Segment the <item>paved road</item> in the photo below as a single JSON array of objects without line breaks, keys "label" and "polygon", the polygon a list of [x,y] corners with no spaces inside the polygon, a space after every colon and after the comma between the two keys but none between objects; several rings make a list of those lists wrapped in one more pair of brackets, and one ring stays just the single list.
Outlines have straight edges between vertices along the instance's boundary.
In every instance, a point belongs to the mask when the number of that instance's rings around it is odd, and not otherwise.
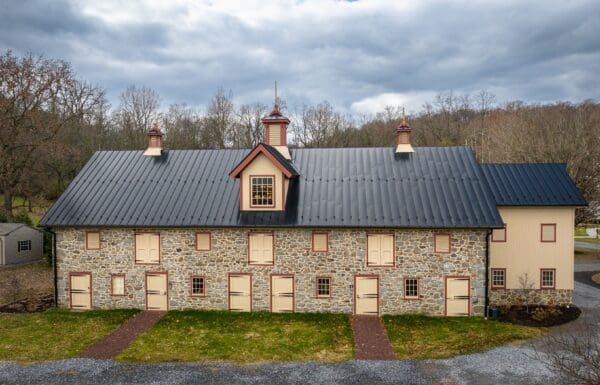
[{"label": "paved road", "polygon": [[[351,361],[339,364],[302,363],[270,364],[240,366],[224,363],[182,364],[157,364],[153,365],[118,363],[108,360],[73,359],[23,366],[10,362],[0,362],[0,385],[70,384],[87,385],[114,384],[155,385],[196,384],[415,384],[478,385],[499,384],[530,385],[547,385],[562,384],[536,356],[534,348],[537,341],[518,346],[506,346],[477,354],[460,356],[444,360],[406,361]],[[576,281],[574,302],[583,309],[584,315],[580,320],[589,319],[600,320],[600,290]],[[585,268],[600,270],[600,262],[587,262]]]},{"label": "paved road", "polygon": [[579,248],[585,248],[589,249],[600,250],[600,243],[594,243],[579,241],[575,241],[575,246]]}]

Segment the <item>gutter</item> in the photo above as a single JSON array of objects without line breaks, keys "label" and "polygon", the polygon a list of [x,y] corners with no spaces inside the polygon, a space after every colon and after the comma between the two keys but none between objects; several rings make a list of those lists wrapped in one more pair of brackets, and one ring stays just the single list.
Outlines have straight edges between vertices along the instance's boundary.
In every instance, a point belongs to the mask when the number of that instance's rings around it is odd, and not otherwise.
[{"label": "gutter", "polygon": [[485,286],[484,290],[485,294],[484,305],[484,318],[488,320],[489,312],[489,275],[490,277],[489,270],[489,259],[490,249],[489,251],[491,231],[490,229],[486,234],[486,238],[485,261]]}]

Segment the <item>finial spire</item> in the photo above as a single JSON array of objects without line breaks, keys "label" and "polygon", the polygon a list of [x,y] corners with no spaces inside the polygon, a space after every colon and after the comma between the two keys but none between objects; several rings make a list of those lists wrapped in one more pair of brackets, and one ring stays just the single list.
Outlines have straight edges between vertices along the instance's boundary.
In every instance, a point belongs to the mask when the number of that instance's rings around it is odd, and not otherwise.
[{"label": "finial spire", "polygon": [[275,96],[274,101],[274,105],[278,107],[278,103],[277,86],[277,81],[275,80],[274,94]]}]

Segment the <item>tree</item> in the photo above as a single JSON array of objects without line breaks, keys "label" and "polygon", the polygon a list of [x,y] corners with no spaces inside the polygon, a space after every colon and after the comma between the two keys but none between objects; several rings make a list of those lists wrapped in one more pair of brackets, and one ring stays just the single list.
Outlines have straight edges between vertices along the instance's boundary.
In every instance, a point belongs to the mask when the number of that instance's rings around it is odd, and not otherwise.
[{"label": "tree", "polygon": [[233,126],[232,145],[233,148],[252,148],[262,141],[263,141],[264,129],[262,123],[262,119],[268,111],[267,107],[263,104],[259,103],[254,103],[252,104],[244,104],[237,110],[236,121]]},{"label": "tree", "polygon": [[232,142],[232,129],[235,119],[235,111],[232,99],[232,93],[226,94],[222,88],[219,88],[217,92],[210,101],[204,121],[204,125],[201,142],[204,148],[227,148]]},{"label": "tree", "polygon": [[150,128],[153,122],[158,122],[159,118],[160,96],[156,91],[150,88],[142,86],[130,85],[126,89],[120,96],[120,103],[114,115],[116,125],[121,132],[124,139],[125,148],[138,149],[146,148],[146,133]]},{"label": "tree", "polygon": [[57,135],[68,126],[76,123],[81,115],[93,109],[101,92],[97,88],[85,85],[76,79],[69,64],[60,60],[47,59],[42,56],[27,55],[21,58],[15,57],[10,50],[0,57],[0,135],[0,187],[4,195],[4,209],[8,215],[12,215],[12,198],[24,181],[24,175],[34,169],[40,158],[51,155],[46,148],[57,139]]}]

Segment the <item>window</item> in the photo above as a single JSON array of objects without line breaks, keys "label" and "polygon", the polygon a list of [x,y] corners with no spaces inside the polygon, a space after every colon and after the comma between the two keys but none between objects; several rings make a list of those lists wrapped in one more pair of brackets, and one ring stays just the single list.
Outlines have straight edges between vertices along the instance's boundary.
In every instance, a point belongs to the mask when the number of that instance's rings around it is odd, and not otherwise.
[{"label": "window", "polygon": [[211,233],[209,232],[200,232],[196,233],[196,250],[199,251],[210,251],[211,249]]},{"label": "window", "polygon": [[491,241],[494,242],[506,242],[507,236],[507,231],[506,224],[504,224],[504,228],[500,229],[493,229],[492,232],[492,236]]},{"label": "window", "polygon": [[331,278],[327,277],[318,277],[317,280],[317,297],[323,298],[332,296],[331,295]]},{"label": "window", "polygon": [[272,233],[249,233],[249,264],[258,265],[272,265],[274,261],[274,242]]},{"label": "window", "polygon": [[496,288],[505,288],[506,286],[506,269],[491,269],[491,286],[493,289]]},{"label": "window", "polygon": [[551,288],[551,289],[555,288],[555,269],[541,269],[541,287],[542,289],[547,288]]},{"label": "window", "polygon": [[408,279],[404,279],[404,289],[405,293],[404,297],[408,299],[417,299],[419,298],[418,287],[418,279],[412,278],[406,278]]},{"label": "window", "polygon": [[139,264],[160,264],[160,235],[156,233],[136,233],[135,236],[135,262]]},{"label": "window", "polygon": [[96,231],[90,231],[86,232],[86,249],[91,250],[95,250],[100,249],[100,233]]},{"label": "window", "polygon": [[313,232],[312,235],[312,251],[317,252],[327,252],[328,250],[328,233],[318,232]]},{"label": "window", "polygon": [[367,266],[394,266],[394,234],[367,234]]},{"label": "window", "polygon": [[125,294],[125,275],[123,274],[113,274],[111,277],[111,291],[113,296],[124,296]]},{"label": "window", "polygon": [[556,224],[541,224],[541,242],[556,242]]},{"label": "window", "polygon": [[275,207],[274,196],[274,176],[251,176],[251,207]]},{"label": "window", "polygon": [[26,251],[30,251],[32,247],[31,246],[31,240],[22,240],[18,241],[18,252]]},{"label": "window", "polygon": [[434,252],[437,253],[450,253],[451,251],[451,241],[450,234],[438,233],[439,234],[434,234]]},{"label": "window", "polygon": [[204,296],[205,294],[205,277],[201,276],[192,276],[191,279],[191,295],[194,296]]}]

